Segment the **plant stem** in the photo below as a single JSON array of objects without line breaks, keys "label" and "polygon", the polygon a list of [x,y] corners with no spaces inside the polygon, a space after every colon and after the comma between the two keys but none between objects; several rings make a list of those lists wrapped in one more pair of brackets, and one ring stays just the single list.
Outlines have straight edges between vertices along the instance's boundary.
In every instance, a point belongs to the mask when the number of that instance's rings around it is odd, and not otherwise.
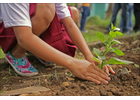
[{"label": "plant stem", "polygon": [[101,68],[102,70],[103,68],[103,64],[104,60],[103,60],[100,66]]}]

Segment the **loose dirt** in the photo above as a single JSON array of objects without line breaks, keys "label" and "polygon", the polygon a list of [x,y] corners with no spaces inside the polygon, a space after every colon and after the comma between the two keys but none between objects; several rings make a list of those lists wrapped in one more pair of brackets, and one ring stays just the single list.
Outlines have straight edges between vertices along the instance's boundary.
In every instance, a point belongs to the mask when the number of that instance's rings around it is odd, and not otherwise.
[{"label": "loose dirt", "polygon": [[[111,65],[114,70],[116,74],[114,74],[114,75],[110,73],[111,80],[108,85],[103,84],[97,85],[91,82],[83,80],[81,80],[72,75],[70,71],[62,66],[56,65],[58,66],[51,67],[47,67],[41,64],[35,57],[28,55],[28,57],[33,66],[40,72],[37,76],[28,77],[24,77],[17,75],[7,62],[3,59],[0,59],[0,95],[7,91],[16,90],[29,87],[38,86],[44,87],[50,89],[47,91],[41,91],[22,94],[15,94],[17,95],[36,96],[34,95],[41,96],[140,96],[140,67],[136,67],[132,64],[128,65]],[[108,59],[113,56],[121,59],[126,60],[132,61],[138,65],[140,66],[140,35],[137,35],[137,39],[135,40],[133,36],[127,36],[129,37],[118,39],[124,44],[120,45],[117,45],[116,43],[115,47],[117,47],[123,51],[125,55],[123,56],[117,56],[116,54],[112,53],[108,53],[107,56]],[[102,52],[105,48],[102,43],[89,43],[89,46],[91,50],[95,47],[101,50]],[[75,57],[79,59],[84,59],[83,55],[77,50]]]}]

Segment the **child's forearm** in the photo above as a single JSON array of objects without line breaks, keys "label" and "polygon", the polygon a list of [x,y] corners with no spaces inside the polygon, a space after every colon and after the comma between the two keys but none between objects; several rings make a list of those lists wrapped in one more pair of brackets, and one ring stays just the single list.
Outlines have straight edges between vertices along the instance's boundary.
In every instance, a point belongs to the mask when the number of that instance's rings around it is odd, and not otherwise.
[{"label": "child's forearm", "polygon": [[28,27],[17,27],[15,28],[14,29],[15,33],[17,38],[17,40],[20,46],[29,51],[35,55],[41,58],[41,59],[55,63],[59,65],[65,66],[65,67],[69,68],[69,67],[73,61],[74,58],[71,57],[57,50],[46,43],[38,37],[32,33],[31,29]]},{"label": "child's forearm", "polygon": [[63,23],[68,34],[71,39],[74,43],[80,50],[85,56],[87,58],[91,58],[93,56],[84,38],[79,29],[72,19],[71,17],[67,17],[63,19],[62,18],[62,23]]}]

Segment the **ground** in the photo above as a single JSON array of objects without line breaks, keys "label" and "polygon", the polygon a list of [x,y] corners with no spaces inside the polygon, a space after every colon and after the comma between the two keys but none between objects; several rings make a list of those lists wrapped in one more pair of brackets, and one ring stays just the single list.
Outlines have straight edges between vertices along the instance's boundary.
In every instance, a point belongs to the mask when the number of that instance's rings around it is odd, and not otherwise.
[{"label": "ground", "polygon": [[[97,85],[91,82],[83,80],[81,80],[72,75],[70,71],[64,67],[59,65],[52,67],[47,67],[43,65],[34,57],[30,55],[28,55],[28,57],[33,66],[40,72],[37,76],[27,77],[22,77],[16,74],[10,66],[5,60],[6,59],[0,59],[0,95],[7,95],[6,92],[16,90],[19,92],[17,93],[11,92],[13,93],[8,95],[16,95],[23,96],[21,95],[30,96],[36,96],[34,95],[41,96],[92,96],[140,96],[140,67],[135,67],[134,64],[126,65],[111,65],[115,72],[115,74],[114,75],[110,73],[111,80],[108,85],[103,84]],[[125,55],[120,57],[113,53],[109,53],[107,54],[107,58],[114,56],[121,59],[126,60],[133,61],[135,64],[140,65],[140,35],[135,36],[129,36],[124,38],[118,39],[124,44],[120,45],[114,45],[123,51]],[[88,47],[92,50],[94,46],[102,51],[105,49],[104,45],[100,42],[91,42],[87,44],[90,46]],[[22,92],[17,90],[21,89],[24,91],[26,87],[30,88],[34,86],[35,87],[36,87],[40,86],[46,88],[46,90],[41,90],[29,92],[30,91]],[[84,59],[82,53],[78,50],[77,49],[75,57],[79,59]]]}]

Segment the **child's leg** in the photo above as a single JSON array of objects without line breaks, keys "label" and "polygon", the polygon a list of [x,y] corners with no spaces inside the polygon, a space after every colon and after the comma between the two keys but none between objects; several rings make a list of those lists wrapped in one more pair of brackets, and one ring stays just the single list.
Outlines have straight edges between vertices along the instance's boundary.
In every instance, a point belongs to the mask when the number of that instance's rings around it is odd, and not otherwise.
[{"label": "child's leg", "polygon": [[[36,10],[35,15],[31,18],[32,26],[33,27],[32,30],[35,35],[40,36],[40,34],[44,32],[49,26],[54,17],[55,13],[55,5],[53,4],[48,3],[46,4],[40,3],[36,5]],[[26,50],[17,44],[11,51],[11,54],[16,58],[21,58],[25,56],[25,54]]]},{"label": "child's leg", "polygon": [[72,7],[72,5],[70,8],[72,13],[72,17],[75,23],[77,23],[79,19],[79,12],[77,8],[76,7]]},{"label": "child's leg", "polygon": [[55,15],[55,4],[48,3],[44,4],[40,3],[38,4],[37,4],[35,16],[34,15],[31,19],[33,29],[32,30],[35,35],[40,36],[49,26],[53,19]]},{"label": "child's leg", "polygon": [[[6,59],[17,73],[22,76],[28,76],[37,75],[38,73],[38,72],[30,63],[25,55],[26,50],[23,48],[17,43],[15,47],[13,49],[12,47],[11,53],[9,52],[7,52],[5,57]],[[34,34],[38,36],[46,30],[50,24],[53,19],[55,12],[55,8],[54,4],[37,4],[37,5],[34,9],[36,8],[35,16],[34,16],[31,18],[32,26],[33,27],[32,30]],[[51,16],[46,16],[49,15]]]},{"label": "child's leg", "polygon": [[[56,14],[48,29],[40,36],[42,40],[43,40],[50,45],[60,51],[68,55],[73,56],[74,56],[76,48],[76,47],[71,40],[68,35],[66,31],[64,26],[63,25],[61,21],[58,17],[57,14]],[[75,22],[77,22],[79,15],[78,10],[74,7],[68,7],[72,17]]]}]

